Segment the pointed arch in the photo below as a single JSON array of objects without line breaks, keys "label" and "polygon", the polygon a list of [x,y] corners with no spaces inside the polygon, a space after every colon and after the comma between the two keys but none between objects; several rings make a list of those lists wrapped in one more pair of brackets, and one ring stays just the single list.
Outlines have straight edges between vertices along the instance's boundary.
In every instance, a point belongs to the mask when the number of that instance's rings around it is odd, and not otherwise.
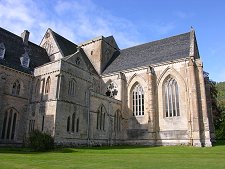
[{"label": "pointed arch", "polygon": [[19,96],[21,91],[21,85],[19,81],[20,80],[17,80],[13,83],[12,88],[12,94],[15,95]]},{"label": "pointed arch", "polygon": [[165,113],[165,117],[169,117],[180,116],[179,99],[179,88],[177,82],[174,78],[169,78],[164,82],[163,86],[164,98],[164,103],[165,109],[164,107]]},{"label": "pointed arch", "polygon": [[143,88],[139,83],[135,83],[131,89],[131,93],[132,107],[133,115],[138,116],[144,115],[144,92]]},{"label": "pointed arch", "polygon": [[97,129],[100,130],[105,130],[105,124],[107,112],[105,107],[102,103],[101,107],[100,105],[97,112]]},{"label": "pointed arch", "polygon": [[157,85],[158,85],[163,81],[167,78],[165,77],[172,76],[177,79],[179,79],[179,81],[183,81],[181,82],[185,84],[185,88],[187,88],[184,78],[180,75],[180,73],[173,68],[168,66],[162,73],[159,77],[157,81]]},{"label": "pointed arch", "polygon": [[45,94],[48,94],[50,91],[51,79],[49,75],[46,81],[45,90]]},{"label": "pointed arch", "polygon": [[6,109],[4,115],[3,124],[2,128],[1,139],[6,140],[14,140],[15,138],[16,129],[18,117],[18,112],[15,108],[11,107],[11,108]]},{"label": "pointed arch", "polygon": [[114,131],[121,131],[121,127],[122,115],[120,110],[119,109],[115,112],[114,121]]},{"label": "pointed arch", "polygon": [[[181,116],[183,117],[188,116],[188,105],[187,98],[188,100],[188,95],[187,91],[188,91],[186,83],[183,76],[178,71],[173,68],[172,69],[169,65],[162,73],[159,77],[157,82],[158,88],[158,109],[160,118],[173,117],[177,117],[177,118]],[[160,124],[163,124],[163,121],[160,121]]]}]

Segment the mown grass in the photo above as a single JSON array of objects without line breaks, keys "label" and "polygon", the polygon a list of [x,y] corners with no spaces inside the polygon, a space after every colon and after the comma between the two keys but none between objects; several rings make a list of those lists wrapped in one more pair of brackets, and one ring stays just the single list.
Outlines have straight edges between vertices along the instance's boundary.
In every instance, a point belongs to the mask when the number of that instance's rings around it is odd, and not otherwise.
[{"label": "mown grass", "polygon": [[69,168],[89,168],[93,169],[95,168],[99,169],[122,168],[139,168],[137,169],[146,168],[161,168],[170,169],[180,168],[184,169],[188,168],[195,169],[193,168],[216,169],[221,169],[225,168],[225,141],[217,143],[214,147],[206,147],[202,148],[182,146],[163,147],[123,146],[110,147],[74,148],[68,148],[60,149],[50,152],[33,152],[28,149],[20,148],[0,148],[0,169],[7,169],[19,168],[28,169],[46,169]]}]

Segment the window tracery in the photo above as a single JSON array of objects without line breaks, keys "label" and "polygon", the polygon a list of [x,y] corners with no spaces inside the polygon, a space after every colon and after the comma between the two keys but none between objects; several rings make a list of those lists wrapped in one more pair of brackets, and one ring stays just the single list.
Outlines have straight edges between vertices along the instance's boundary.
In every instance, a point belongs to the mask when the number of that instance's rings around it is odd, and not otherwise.
[{"label": "window tracery", "polygon": [[135,116],[139,116],[144,115],[144,92],[142,86],[139,84],[137,84],[134,88],[132,92],[132,107],[133,113]]},{"label": "window tracery", "polygon": [[108,86],[107,88],[106,95],[107,96],[112,97],[112,98],[117,95],[118,91],[117,85],[115,83],[111,82]]},{"label": "window tracery", "polygon": [[180,116],[179,101],[179,92],[178,85],[175,79],[171,78],[169,79],[168,79],[164,85],[164,93],[165,109],[165,117],[169,117]]}]

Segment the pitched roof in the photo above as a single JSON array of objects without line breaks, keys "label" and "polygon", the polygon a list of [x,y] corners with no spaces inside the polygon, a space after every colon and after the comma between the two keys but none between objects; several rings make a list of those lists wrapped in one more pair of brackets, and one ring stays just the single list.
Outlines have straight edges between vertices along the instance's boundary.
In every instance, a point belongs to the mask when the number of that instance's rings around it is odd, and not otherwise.
[{"label": "pitched roof", "polygon": [[190,32],[186,33],[175,36],[144,44],[125,49],[118,51],[116,51],[102,74],[106,74],[124,70],[143,66],[147,66],[151,64],[153,64],[165,62],[174,60],[184,58],[189,56],[190,44]]},{"label": "pitched roof", "polygon": [[0,43],[3,42],[5,46],[5,54],[4,59],[0,59],[0,64],[26,73],[30,73],[31,74],[35,67],[37,67],[46,63],[50,61],[45,49],[31,42],[28,42],[28,46],[26,46],[29,50],[30,63],[29,68],[25,68],[21,66],[20,57],[25,53],[25,46],[22,40],[22,38],[0,27]]},{"label": "pitched roof", "polygon": [[63,37],[55,32],[51,30],[55,39],[57,42],[64,56],[64,57],[72,54],[76,52],[77,50],[77,45]]}]

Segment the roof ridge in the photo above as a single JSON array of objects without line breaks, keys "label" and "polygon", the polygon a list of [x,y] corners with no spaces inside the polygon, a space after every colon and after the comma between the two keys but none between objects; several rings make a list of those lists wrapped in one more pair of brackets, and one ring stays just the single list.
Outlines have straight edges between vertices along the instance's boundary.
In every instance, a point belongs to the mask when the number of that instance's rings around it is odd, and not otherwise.
[{"label": "roof ridge", "polygon": [[185,32],[187,33],[183,33],[176,35],[171,36],[157,40],[156,40],[149,42],[141,44],[126,48],[119,50],[121,51],[133,48],[141,46],[148,44],[149,44],[161,41],[166,40],[172,38],[173,38],[184,35],[189,33],[191,32]]}]

